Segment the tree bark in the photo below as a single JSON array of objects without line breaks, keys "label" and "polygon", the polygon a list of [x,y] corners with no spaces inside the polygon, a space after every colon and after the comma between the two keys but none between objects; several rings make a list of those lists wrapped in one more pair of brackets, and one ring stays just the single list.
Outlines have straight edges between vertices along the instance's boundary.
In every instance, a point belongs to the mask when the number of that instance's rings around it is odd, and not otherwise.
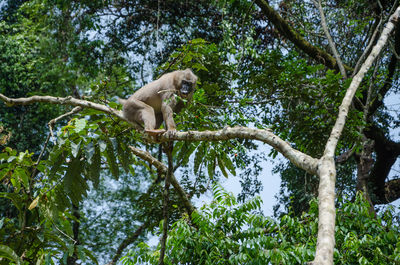
[{"label": "tree bark", "polygon": [[358,88],[365,74],[370,68],[375,59],[379,55],[386,43],[398,19],[400,12],[399,6],[390,18],[381,35],[377,43],[373,48],[370,54],[361,67],[359,72],[355,75],[345,95],[339,108],[339,113],[335,124],[325,147],[324,154],[320,160],[318,174],[320,178],[319,191],[319,219],[317,243],[316,253],[313,265],[333,265],[333,254],[335,243],[334,233],[335,223],[335,191],[336,171],[334,162],[334,158],[336,147],[344,127],[351,103]]}]

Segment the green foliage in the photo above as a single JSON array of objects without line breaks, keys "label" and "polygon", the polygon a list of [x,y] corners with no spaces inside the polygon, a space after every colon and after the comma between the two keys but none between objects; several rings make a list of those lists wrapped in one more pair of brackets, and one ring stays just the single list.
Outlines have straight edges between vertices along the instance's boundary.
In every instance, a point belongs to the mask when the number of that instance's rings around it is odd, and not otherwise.
[{"label": "green foliage", "polygon": [[[214,185],[214,199],[211,204],[203,206],[199,211],[194,213],[190,219],[186,216],[172,226],[167,242],[166,264],[303,264],[313,259],[316,241],[318,208],[315,199],[311,202],[309,211],[298,217],[290,215],[283,215],[276,221],[266,218],[259,213],[261,198],[256,198],[241,205],[237,203],[234,197],[219,187]],[[355,202],[345,202],[337,212],[336,246],[335,253],[335,264],[399,264],[400,234],[397,224],[393,222],[393,209],[388,209],[376,218],[369,212],[369,205],[359,193]],[[158,264],[159,248],[153,249],[143,243],[130,251],[129,255],[122,259],[122,264]]]},{"label": "green foliage", "polygon": [[22,264],[20,259],[12,249],[6,246],[2,245],[0,245],[0,257],[6,259],[7,259],[13,262],[18,265]]},{"label": "green foliage", "polygon": [[[300,216],[303,212],[307,212],[309,208],[309,202],[313,199],[317,198],[319,180],[317,176],[313,176],[289,163],[280,163],[274,167],[273,172],[277,174],[279,173],[281,177],[281,189],[276,198],[278,202],[274,207],[274,215],[277,216],[281,214],[285,214],[291,212],[297,216]],[[337,173],[336,178],[337,178],[336,193],[338,197],[350,197],[354,196],[355,186],[356,180],[353,174],[354,170],[354,165],[352,160],[345,163],[338,163],[336,166]],[[336,205],[340,207],[342,202],[337,201]]]},{"label": "green foliage", "polygon": [[[48,58],[41,57],[40,52],[40,41],[37,36],[30,33],[24,32],[24,27],[15,27],[6,25],[4,22],[0,22],[0,66],[2,70],[0,73],[0,92],[10,97],[19,97],[26,96],[34,92],[38,94],[46,93],[63,95],[60,88],[65,86],[58,81],[54,82],[56,80],[60,80],[60,76],[53,72],[57,62],[50,62]],[[42,105],[35,107],[30,107],[20,106],[9,108],[0,107],[0,123],[4,125],[12,134],[9,146],[22,150],[28,149],[37,153],[39,147],[43,140],[46,129],[46,123],[53,117],[59,114],[62,108],[46,105]]]},{"label": "green foliage", "polygon": [[[79,159],[72,160],[66,171],[68,175],[64,180],[64,190],[60,185],[46,189],[47,184],[46,177],[48,161],[42,161],[38,164],[32,160],[33,153],[19,152],[7,147],[0,154],[0,170],[2,178],[2,185],[6,188],[6,192],[1,192],[0,197],[7,205],[11,205],[17,210],[17,218],[9,214],[10,210],[5,211],[0,220],[0,241],[6,246],[0,245],[0,256],[19,264],[31,264],[37,261],[39,265],[46,260],[46,264],[54,264],[52,260],[57,259],[61,255],[68,257],[70,250],[74,248],[74,244],[71,240],[73,234],[71,221],[77,220],[64,209],[69,203],[65,193],[74,192],[68,195],[73,203],[79,203],[80,190],[76,187],[88,185],[80,179]],[[79,258],[85,260],[90,259],[96,261],[89,251],[80,245]],[[27,242],[35,246],[35,248],[27,248]],[[7,264],[5,260],[0,260],[0,264]],[[56,158],[55,163],[59,163],[58,168],[62,165]],[[63,151],[58,153],[62,157]],[[24,255],[23,261],[19,258]]]},{"label": "green foliage", "polygon": [[[137,88],[167,72],[190,67],[200,78],[191,104],[174,118],[180,131],[221,129],[226,126],[268,127],[298,149],[316,157],[320,155],[336,117],[339,104],[351,79],[345,80],[336,72],[314,63],[280,37],[253,2],[241,0],[215,1],[148,1],[104,1],[31,0],[27,1],[3,1],[0,28],[0,92],[10,97],[24,97],[32,95],[78,96],[119,109],[115,97],[127,98]],[[87,109],[54,127],[55,136],[43,147],[48,121],[66,112],[68,108],[46,104],[0,108],[0,143],[4,147],[0,155],[0,240],[0,256],[17,263],[20,256],[26,264],[64,264],[76,258],[87,264],[98,263],[94,255],[103,262],[115,253],[115,248],[143,223],[150,224],[131,246],[133,250],[126,263],[144,262],[157,263],[159,253],[145,245],[147,231],[155,229],[161,218],[162,192],[161,177],[151,165],[132,155],[129,145],[145,149],[155,157],[159,155],[157,145],[147,143],[125,123],[97,111]],[[281,206],[290,214],[282,214],[276,222],[259,214],[261,200],[253,196],[260,191],[261,156],[251,153],[259,146],[248,140],[233,140],[220,142],[174,142],[174,164],[181,184],[190,196],[200,196],[223,177],[240,176],[243,190],[237,200],[218,187],[214,188],[215,200],[191,216],[182,218],[182,206],[176,193],[171,190],[170,222],[173,226],[168,239],[168,263],[215,264],[297,264],[311,260],[314,252],[317,214],[315,202],[308,204],[316,193],[318,180],[291,166],[276,167],[282,178]],[[339,200],[337,243],[335,255],[338,264],[398,263],[398,231],[392,223],[391,211],[375,220],[365,212],[365,203],[358,198],[354,204]],[[331,31],[346,64],[353,65],[365,46],[364,37],[371,34],[377,6],[367,1],[338,1],[325,9]],[[326,38],[322,38],[319,16],[306,15],[316,11],[309,2],[290,0],[276,6],[284,18],[309,41],[319,47],[327,47]],[[366,125],[361,113],[353,109],[348,117],[345,132],[339,143],[339,152],[355,147],[359,151],[360,129]],[[354,193],[354,160],[338,167],[337,195],[350,195]],[[384,55],[375,78],[371,72],[356,96],[363,101],[370,82],[376,90],[386,80],[386,70],[382,67],[387,59]],[[376,121],[385,126],[396,120],[390,114],[378,115]],[[382,1],[380,9],[388,10],[390,1]],[[45,154],[39,163],[35,162],[42,148]],[[274,151],[270,153],[274,159],[278,152]]]}]

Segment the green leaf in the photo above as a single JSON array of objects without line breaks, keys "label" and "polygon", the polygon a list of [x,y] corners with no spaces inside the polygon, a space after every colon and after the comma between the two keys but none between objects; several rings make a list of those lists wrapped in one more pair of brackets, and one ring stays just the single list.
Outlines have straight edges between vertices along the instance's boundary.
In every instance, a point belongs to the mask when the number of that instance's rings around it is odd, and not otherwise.
[{"label": "green leaf", "polygon": [[20,194],[14,193],[0,192],[0,197],[6,198],[11,200],[16,208],[21,212],[22,212],[23,204],[23,198]]},{"label": "green leaf", "polygon": [[99,143],[100,151],[101,153],[105,151],[107,147],[107,143],[102,140],[100,140]]},{"label": "green leaf", "polygon": [[98,264],[98,262],[96,258],[91,251],[85,248],[82,248],[82,249],[86,256],[87,256],[96,264]]},{"label": "green leaf", "polygon": [[95,151],[94,153],[92,162],[89,167],[89,177],[90,179],[93,183],[95,188],[97,188],[99,183],[100,170],[101,160],[101,156],[100,151],[98,146],[95,146]]},{"label": "green leaf", "polygon": [[194,63],[191,67],[197,71],[201,70],[208,71],[208,69],[203,65],[199,63]]},{"label": "green leaf", "polygon": [[124,150],[123,145],[122,147],[122,142],[117,139],[117,148],[118,158],[121,163],[122,166],[126,173],[130,172],[129,171],[129,166],[130,162],[131,162],[129,158],[131,157],[131,153],[128,151]]},{"label": "green leaf", "polygon": [[90,164],[92,163],[92,158],[95,152],[95,145],[92,141],[88,143],[85,148],[85,154],[87,162]]},{"label": "green leaf", "polygon": [[25,188],[29,189],[29,178],[25,170],[25,169],[19,167],[15,169],[14,174],[15,174],[21,179],[23,184],[25,187]]},{"label": "green leaf", "polygon": [[54,176],[57,172],[65,160],[62,148],[53,148],[49,162],[50,162],[50,166],[52,166],[49,174],[50,176]]},{"label": "green leaf", "polygon": [[197,175],[200,166],[203,160],[204,160],[204,156],[206,148],[206,142],[203,142],[198,146],[197,151],[195,155],[194,162],[194,171]]},{"label": "green leaf", "polygon": [[208,161],[209,159],[207,167],[208,171],[208,174],[210,178],[213,178],[215,171],[216,163],[215,154],[214,150],[210,150],[210,152],[208,156]]},{"label": "green leaf", "polygon": [[75,120],[75,126],[74,130],[77,134],[78,133],[85,129],[87,123],[86,119],[82,119],[84,118]]},{"label": "green leaf", "polygon": [[229,171],[232,175],[236,176],[236,172],[235,167],[232,162],[230,158],[228,157],[226,153],[222,153],[222,157],[224,164]]},{"label": "green leaf", "polygon": [[77,144],[76,144],[73,142],[71,142],[71,153],[75,159],[77,157],[80,150],[80,146],[82,141],[81,141]]},{"label": "green leaf", "polygon": [[6,168],[0,171],[0,181],[4,178],[9,174],[10,170],[9,168]]},{"label": "green leaf", "polygon": [[119,169],[117,164],[116,161],[113,145],[111,141],[109,139],[107,142],[107,146],[105,155],[107,159],[107,162],[109,166],[109,169],[111,173],[114,177],[116,179],[118,179],[119,175]]},{"label": "green leaf", "polygon": [[202,44],[205,45],[206,43],[207,42],[203,39],[201,38],[197,38],[190,41],[190,43],[194,45],[198,45]]},{"label": "green leaf", "polygon": [[14,251],[9,247],[4,245],[0,245],[0,257],[2,257],[12,261],[19,265],[20,263],[21,265],[21,261],[20,259]]},{"label": "green leaf", "polygon": [[17,160],[20,164],[22,162],[24,158],[27,153],[28,152],[20,152]]},{"label": "green leaf", "polygon": [[83,195],[86,194],[86,190],[88,189],[88,186],[85,180],[82,178],[81,174],[82,168],[81,163],[79,158],[73,158],[71,162],[69,164],[68,168],[64,177],[64,191],[67,193],[74,205],[78,205],[81,200]]},{"label": "green leaf", "polygon": [[226,171],[225,166],[222,159],[221,160],[220,156],[217,157],[218,165],[223,175],[227,178],[228,178],[228,175]]},{"label": "green leaf", "polygon": [[[199,144],[199,142],[185,142],[180,150],[178,155],[177,156],[177,160],[182,162],[180,163],[182,164],[187,164],[191,154],[196,150],[196,148]],[[178,149],[174,148],[174,152],[175,151]]]},{"label": "green leaf", "polygon": [[9,163],[13,161],[18,157],[15,156],[10,156],[7,160],[8,164]]}]

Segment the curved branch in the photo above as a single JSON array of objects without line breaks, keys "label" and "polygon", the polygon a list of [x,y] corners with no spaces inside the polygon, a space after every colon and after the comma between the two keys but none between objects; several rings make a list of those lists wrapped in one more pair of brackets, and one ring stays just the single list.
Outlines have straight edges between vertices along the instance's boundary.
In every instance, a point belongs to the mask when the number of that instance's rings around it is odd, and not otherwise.
[{"label": "curved branch", "polygon": [[[177,132],[173,134],[166,133],[158,137],[158,140],[163,141],[175,140],[196,141],[214,141],[227,140],[237,138],[258,140],[270,145],[297,166],[303,169],[309,173],[315,175],[317,174],[317,168],[318,160],[299,151],[291,147],[289,143],[286,142],[273,133],[268,129],[255,129],[244,127],[235,127],[233,128],[227,127],[221,130],[211,131],[199,131]],[[34,96],[27,98],[19,98],[13,99],[0,94],[0,99],[4,101],[9,105],[25,105],[40,102],[45,102],[53,104],[72,105],[95,109],[115,116],[122,120],[126,121],[136,128],[140,126],[130,122],[123,116],[121,111],[112,108],[101,104],[91,102],[86,100],[82,100],[71,97],[64,98],[48,96]]]},{"label": "curved branch", "polygon": [[217,141],[233,139],[237,138],[257,140],[268,144],[298,167],[301,168],[311,174],[315,175],[317,174],[318,160],[291,147],[289,143],[286,142],[273,133],[270,129],[256,129],[244,127],[225,127],[225,129],[213,131],[199,131],[177,132],[174,134],[165,133],[159,137],[160,141],[176,140],[195,141]]},{"label": "curved branch", "polygon": [[150,224],[151,223],[146,222],[139,226],[138,228],[134,233],[122,241],[122,242],[118,247],[118,248],[111,261],[105,265],[115,265],[121,256],[124,249],[131,244],[136,241],[136,240],[142,233]]}]

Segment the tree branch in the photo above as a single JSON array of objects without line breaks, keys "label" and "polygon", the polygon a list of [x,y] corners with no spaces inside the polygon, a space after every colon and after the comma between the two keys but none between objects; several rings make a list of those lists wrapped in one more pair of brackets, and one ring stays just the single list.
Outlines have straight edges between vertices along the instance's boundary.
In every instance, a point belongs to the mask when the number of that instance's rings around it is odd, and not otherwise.
[{"label": "tree branch", "polygon": [[163,141],[174,140],[197,141],[219,141],[232,139],[236,138],[258,140],[268,144],[284,156],[295,165],[313,175],[317,174],[318,160],[291,147],[290,144],[281,139],[276,135],[272,133],[270,129],[256,129],[244,127],[225,127],[224,129],[213,131],[199,131],[177,132],[172,135],[167,133],[160,136],[157,140]]},{"label": "tree branch", "polygon": [[138,228],[135,232],[124,240],[122,242],[119,246],[116,252],[116,253],[112,259],[113,260],[106,264],[108,265],[114,265],[119,259],[122,254],[123,250],[129,245],[132,244],[149,225],[149,224],[147,221],[140,226]]},{"label": "tree branch", "polygon": [[9,98],[4,95],[0,93],[0,99],[6,103],[6,105],[10,107],[16,105],[26,105],[38,102],[43,102],[53,104],[67,105],[78,106],[85,108],[89,108],[101,111],[115,116],[122,120],[123,120],[129,123],[134,127],[141,130],[142,128],[137,124],[133,123],[128,120],[123,116],[121,111],[112,108],[104,105],[85,100],[75,98],[71,96],[63,98],[62,97],[44,96],[33,96],[26,98]]},{"label": "tree branch", "polygon": [[[65,113],[49,121],[48,124],[51,136],[54,138],[53,127],[55,123],[59,121],[59,120],[64,118],[70,115],[76,114],[76,113],[80,112],[83,108],[79,106],[78,106],[74,108],[69,112]],[[1,98],[1,94],[0,96]]]},{"label": "tree branch", "polygon": [[[256,3],[267,17],[275,26],[279,32],[293,43],[294,45],[314,59],[318,62],[323,64],[331,69],[339,70],[338,64],[335,58],[323,50],[313,45],[307,41],[298,33],[270,6],[266,0],[255,0]],[[351,73],[352,68],[344,64],[344,68]]]},{"label": "tree branch", "polygon": [[[311,174],[316,175],[317,173],[318,160],[299,151],[291,147],[290,144],[284,141],[268,129],[253,129],[245,127],[235,127],[233,128],[227,127],[221,130],[211,131],[199,131],[177,132],[174,134],[165,133],[157,138],[161,142],[173,140],[198,141],[216,141],[227,140],[237,138],[258,140],[270,145],[297,166]],[[17,105],[25,105],[40,102],[45,102],[53,104],[72,105],[95,109],[116,116],[116,117],[129,123],[137,129],[139,125],[130,122],[123,116],[121,111],[112,108],[107,106],[85,100],[76,99],[72,97],[68,97],[64,98],[48,96],[34,96],[27,98],[9,98],[0,93],[0,99],[7,103],[8,106]]]},{"label": "tree branch", "polygon": [[[136,155],[144,160],[145,160],[155,167],[158,171],[162,172],[165,176],[168,172],[168,169],[166,165],[159,161],[155,158],[149,153],[132,146],[129,146],[130,150]],[[187,194],[181,186],[175,176],[171,172],[170,178],[170,182],[178,194],[181,200],[189,215],[190,217],[195,208],[188,198]]]},{"label": "tree branch", "polygon": [[333,253],[335,242],[335,192],[336,170],[334,160],[334,156],[338,141],[342,133],[344,127],[351,103],[357,90],[365,74],[369,69],[376,58],[380,53],[386,44],[391,32],[394,28],[400,14],[400,7],[398,7],[389,20],[376,44],[356,75],[354,77],[342,101],[337,119],[326,145],[324,153],[320,161],[318,172],[320,177],[319,190],[319,222],[316,255],[312,265],[329,265],[333,264]]},{"label": "tree branch", "polygon": [[325,34],[328,40],[329,45],[335,58],[341,74],[343,77],[347,79],[347,75],[344,67],[338,52],[332,38],[327,26],[326,20],[323,9],[321,4],[321,0],[312,0],[319,11],[321,19],[321,24]]}]

